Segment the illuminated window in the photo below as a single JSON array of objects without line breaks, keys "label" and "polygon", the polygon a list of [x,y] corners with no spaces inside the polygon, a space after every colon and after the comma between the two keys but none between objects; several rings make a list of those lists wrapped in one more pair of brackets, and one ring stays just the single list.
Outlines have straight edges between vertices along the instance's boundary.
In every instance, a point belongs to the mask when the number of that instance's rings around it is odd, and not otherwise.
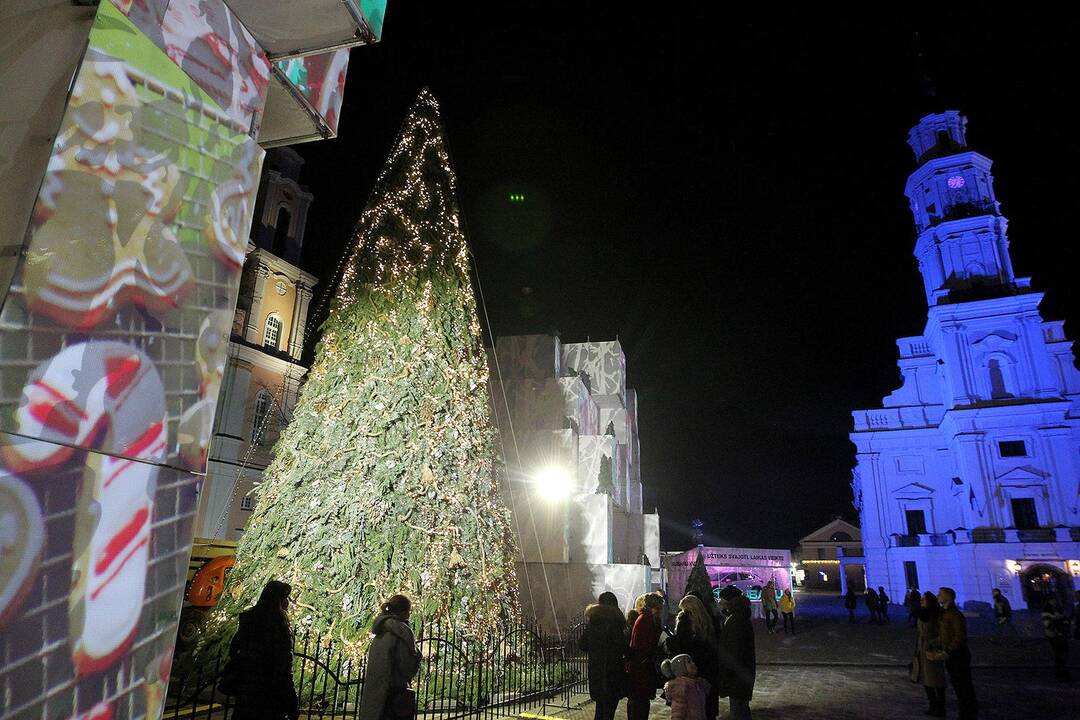
[{"label": "illuminated window", "polygon": [[267,317],[264,335],[264,346],[276,350],[279,348],[279,344],[282,328],[282,322],[279,316],[275,314],[272,314]]},{"label": "illuminated window", "polygon": [[242,510],[249,511],[253,510],[253,500],[250,495],[246,495],[241,498],[240,509]]},{"label": "illuminated window", "polygon": [[261,442],[266,433],[264,425],[271,409],[272,401],[272,397],[268,391],[262,390],[258,395],[255,402],[252,436],[253,442]]},{"label": "illuminated window", "polygon": [[1011,441],[1002,441],[998,443],[1000,453],[1002,457],[1027,457],[1026,443],[1022,440],[1013,440]]}]

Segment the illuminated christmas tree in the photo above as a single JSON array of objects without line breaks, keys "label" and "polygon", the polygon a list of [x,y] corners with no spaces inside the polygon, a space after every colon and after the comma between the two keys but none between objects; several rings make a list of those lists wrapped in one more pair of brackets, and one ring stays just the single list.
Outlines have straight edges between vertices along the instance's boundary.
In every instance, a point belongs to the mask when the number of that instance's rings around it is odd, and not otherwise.
[{"label": "illuminated christmas tree", "polygon": [[230,632],[236,613],[251,605],[268,579],[290,582],[297,605],[291,617],[296,627],[343,643],[355,654],[363,650],[381,599],[400,591],[412,597],[414,617],[447,622],[477,640],[496,635],[517,612],[513,541],[508,510],[501,504],[496,475],[496,437],[489,410],[488,375],[470,274],[470,257],[455,196],[456,179],[450,165],[435,98],[425,89],[412,107],[358,226],[310,373],[291,421],[274,447],[274,458],[256,492],[256,508],[238,547],[237,561],[221,604],[207,627],[207,642],[216,649]]},{"label": "illuminated christmas tree", "polygon": [[683,595],[688,595],[693,594],[704,600],[712,599],[714,595],[711,582],[704,561],[702,553],[699,551],[697,557],[689,575]]}]

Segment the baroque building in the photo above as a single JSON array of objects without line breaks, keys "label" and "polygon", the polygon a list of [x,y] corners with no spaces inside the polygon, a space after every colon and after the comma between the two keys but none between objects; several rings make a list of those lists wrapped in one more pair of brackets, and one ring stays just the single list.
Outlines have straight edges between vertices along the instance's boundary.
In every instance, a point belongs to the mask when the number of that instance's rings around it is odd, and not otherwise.
[{"label": "baroque building", "polygon": [[965,117],[955,110],[923,117],[908,136],[919,166],[905,185],[918,234],[914,251],[924,283],[929,315],[922,335],[897,340],[902,386],[884,398],[882,408],[853,411],[856,458],[852,484],[855,505],[859,509],[868,585],[885,587],[897,599],[906,588],[932,589],[943,585],[955,588],[960,602],[990,601],[992,588],[998,588],[1016,605],[1038,608],[1051,593],[1069,603],[1080,568],[1080,376],[1061,321],[1044,321],[1038,309],[1044,294],[1032,290],[1029,278],[1016,277],[1009,253],[1007,225],[994,191],[990,159],[967,147]]},{"label": "baroque building", "polygon": [[550,626],[552,618],[562,625],[605,590],[615,592],[622,607],[630,607],[637,596],[653,588],[653,569],[660,568],[659,515],[643,513],[636,392],[626,384],[626,360],[619,341],[563,343],[557,335],[522,335],[497,338],[491,370],[493,409],[499,428],[508,481],[503,485],[520,553],[517,566],[522,605],[528,614]]},{"label": "baroque building", "polygon": [[304,160],[290,148],[278,148],[268,152],[257,197],[248,254],[246,258],[209,451],[207,473],[200,492],[195,536],[208,539],[235,540],[240,536],[253,507],[252,490],[271,459],[271,449],[292,412],[306,368],[301,362],[313,289],[319,280],[297,266],[302,249],[307,213],[313,197],[297,183]]}]

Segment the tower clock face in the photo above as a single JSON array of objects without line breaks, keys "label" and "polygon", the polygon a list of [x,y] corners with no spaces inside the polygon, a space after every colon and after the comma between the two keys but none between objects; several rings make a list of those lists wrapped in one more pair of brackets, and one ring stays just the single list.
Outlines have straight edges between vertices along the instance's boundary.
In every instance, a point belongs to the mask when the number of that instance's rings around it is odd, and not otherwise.
[{"label": "tower clock face", "polygon": [[966,183],[964,177],[957,175],[955,175],[948,178],[947,183],[948,187],[952,189],[957,189],[963,187]]}]

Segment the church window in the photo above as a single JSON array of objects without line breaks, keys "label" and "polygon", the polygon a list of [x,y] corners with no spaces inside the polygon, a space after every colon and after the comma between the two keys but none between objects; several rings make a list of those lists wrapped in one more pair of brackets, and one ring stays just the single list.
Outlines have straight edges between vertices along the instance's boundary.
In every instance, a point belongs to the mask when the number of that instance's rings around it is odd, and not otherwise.
[{"label": "church window", "polygon": [[282,322],[280,318],[277,314],[272,314],[267,317],[264,335],[264,346],[270,349],[275,350],[279,349],[279,344],[282,328]]},{"label": "church window", "polygon": [[1014,498],[1010,500],[1013,517],[1013,524],[1016,529],[1025,530],[1038,529],[1039,525],[1038,515],[1035,504],[1034,498]]},{"label": "church window", "polygon": [[990,389],[990,395],[992,399],[1004,399],[1011,398],[1015,396],[1010,387],[1011,373],[1011,369],[1007,361],[999,358],[990,358],[987,363],[987,370]]},{"label": "church window", "polygon": [[270,393],[265,390],[261,390],[257,396],[255,404],[252,433],[252,438],[254,443],[260,443],[266,434],[265,430],[266,420],[270,412],[272,404],[272,398]]},{"label": "church window", "polygon": [[1000,453],[1002,457],[1027,457],[1026,443],[1022,440],[1011,440],[1009,441],[1000,441],[998,444]]},{"label": "church window", "polygon": [[907,509],[905,512],[908,534],[910,535],[927,534],[925,511],[921,509]]},{"label": "church window", "polygon": [[253,499],[250,495],[246,495],[241,498],[240,507],[241,510],[249,511],[253,510]]}]

